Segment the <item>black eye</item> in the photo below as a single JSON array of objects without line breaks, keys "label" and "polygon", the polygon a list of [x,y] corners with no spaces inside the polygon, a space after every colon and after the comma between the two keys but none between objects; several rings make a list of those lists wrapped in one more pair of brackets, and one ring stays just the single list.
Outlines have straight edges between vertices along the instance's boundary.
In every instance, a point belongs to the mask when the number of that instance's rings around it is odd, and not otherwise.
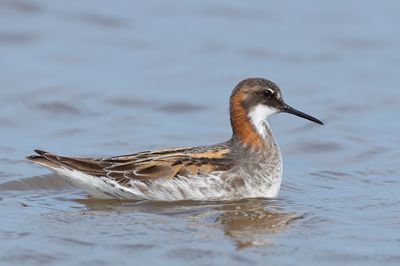
[{"label": "black eye", "polygon": [[274,91],[272,91],[268,89],[269,90],[266,90],[263,92],[264,96],[269,98],[270,97],[272,96],[273,92]]}]

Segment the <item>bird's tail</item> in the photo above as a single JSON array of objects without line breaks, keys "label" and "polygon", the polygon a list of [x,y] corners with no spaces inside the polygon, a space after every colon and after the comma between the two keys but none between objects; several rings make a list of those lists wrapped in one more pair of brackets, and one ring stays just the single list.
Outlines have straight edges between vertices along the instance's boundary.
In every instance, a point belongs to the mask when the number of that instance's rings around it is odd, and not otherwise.
[{"label": "bird's tail", "polygon": [[37,150],[33,150],[38,154],[26,157],[26,159],[27,159],[35,163],[36,164],[41,165],[48,168],[53,171],[56,170],[61,167],[61,165],[59,161],[57,159],[57,155],[41,150],[35,149]]},{"label": "bird's tail", "polygon": [[105,177],[100,166],[89,159],[59,156],[55,154],[40,150],[34,150],[38,154],[25,157],[29,160],[36,164],[43,166],[65,178],[75,185],[94,197],[99,199],[132,198],[132,194],[128,192],[125,188],[117,186],[116,182]]}]

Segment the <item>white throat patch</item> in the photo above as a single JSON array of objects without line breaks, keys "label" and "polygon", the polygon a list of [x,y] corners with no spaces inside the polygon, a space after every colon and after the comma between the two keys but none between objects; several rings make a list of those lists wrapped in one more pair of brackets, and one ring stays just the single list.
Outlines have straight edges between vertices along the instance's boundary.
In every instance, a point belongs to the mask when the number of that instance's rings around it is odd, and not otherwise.
[{"label": "white throat patch", "polygon": [[258,104],[256,107],[252,108],[250,112],[249,113],[249,117],[253,125],[259,134],[264,138],[266,135],[266,128],[265,130],[266,119],[270,116],[277,113],[277,110],[274,108],[266,106],[267,105]]}]

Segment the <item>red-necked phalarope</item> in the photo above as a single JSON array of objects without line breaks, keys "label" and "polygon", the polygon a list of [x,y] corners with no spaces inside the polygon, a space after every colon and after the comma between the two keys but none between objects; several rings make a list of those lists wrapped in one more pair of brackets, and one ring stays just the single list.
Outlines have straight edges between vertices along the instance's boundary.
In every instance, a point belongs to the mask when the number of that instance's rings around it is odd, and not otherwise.
[{"label": "red-necked phalarope", "polygon": [[276,197],[280,188],[282,177],[282,159],[280,150],[266,119],[275,113],[284,112],[296,115],[322,125],[321,121],[289,106],[283,101],[280,89],[274,82],[261,78],[251,78],[241,81],[234,89],[230,98],[230,117],[233,134],[230,140],[223,143],[209,146],[173,148],[154,151],[146,151],[122,156],[103,158],[76,158],[60,156],[40,150],[34,150],[38,155],[29,156],[28,159],[47,168],[64,177],[94,197],[105,199],[191,200],[230,200],[255,197]]}]

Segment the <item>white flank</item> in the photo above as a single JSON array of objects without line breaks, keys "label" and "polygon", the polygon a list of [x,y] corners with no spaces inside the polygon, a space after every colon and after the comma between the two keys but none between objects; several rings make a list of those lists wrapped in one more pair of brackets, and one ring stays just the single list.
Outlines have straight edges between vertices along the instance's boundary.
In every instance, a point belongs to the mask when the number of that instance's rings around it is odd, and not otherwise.
[{"label": "white flank", "polygon": [[249,113],[249,117],[253,125],[259,134],[264,138],[266,137],[266,129],[265,127],[266,119],[270,116],[277,113],[277,109],[262,104],[258,104],[257,106],[252,109]]},{"label": "white flank", "polygon": [[129,186],[122,186],[115,181],[108,178],[89,175],[78,171],[65,168],[51,169],[65,178],[75,185],[94,197],[101,199],[125,199],[144,200],[142,199],[153,200],[171,201],[180,200],[201,200],[205,201],[216,200],[235,200],[243,198],[264,197],[275,197],[279,190],[279,183],[272,182],[263,172],[254,176],[248,176],[246,172],[238,171],[244,176],[245,186],[231,187],[227,190],[226,182],[222,177],[224,172],[214,172],[207,175],[186,177],[180,176],[178,178],[168,179],[161,178],[153,181],[152,183],[144,183],[136,180],[132,180]]}]

